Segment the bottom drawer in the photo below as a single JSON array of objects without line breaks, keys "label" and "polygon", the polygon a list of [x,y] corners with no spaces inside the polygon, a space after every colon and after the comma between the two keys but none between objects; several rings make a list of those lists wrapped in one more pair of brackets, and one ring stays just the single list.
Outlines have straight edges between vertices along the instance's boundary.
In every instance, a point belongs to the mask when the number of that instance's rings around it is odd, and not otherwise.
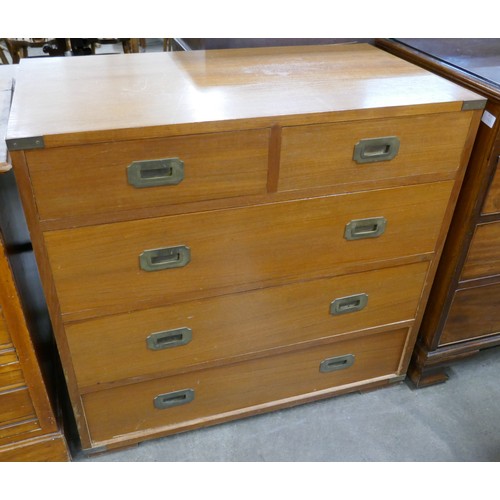
[{"label": "bottom drawer", "polygon": [[155,380],[84,395],[83,401],[92,442],[99,442],[129,438],[171,432],[192,426],[207,424],[213,421],[233,418],[272,407],[269,403],[376,378],[397,374],[407,335],[407,328],[394,331],[331,343],[293,352]]},{"label": "bottom drawer", "polygon": [[456,291],[453,301],[447,320],[440,339],[439,346],[468,340],[493,334],[500,332],[500,310],[499,306],[500,288],[500,284],[479,287]]}]

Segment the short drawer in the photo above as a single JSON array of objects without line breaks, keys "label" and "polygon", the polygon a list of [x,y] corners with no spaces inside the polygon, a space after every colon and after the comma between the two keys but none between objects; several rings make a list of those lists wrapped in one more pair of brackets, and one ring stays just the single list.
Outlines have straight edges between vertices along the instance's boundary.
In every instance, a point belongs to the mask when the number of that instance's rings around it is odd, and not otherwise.
[{"label": "short drawer", "polygon": [[81,388],[129,378],[137,378],[149,374],[174,373],[202,364],[300,343],[413,319],[427,272],[428,263],[423,263],[301,283],[212,298],[142,311],[110,316],[66,325],[66,331],[78,383]]},{"label": "short drawer", "polygon": [[[111,143],[28,151],[26,154],[40,219],[44,220],[136,209],[262,193],[266,192],[267,176],[269,131],[265,129],[245,131]],[[161,160],[179,159],[174,162],[136,163],[152,160]]]},{"label": "short drawer", "polygon": [[286,191],[314,187],[400,179],[406,177],[416,177],[428,174],[454,175],[460,164],[463,146],[468,132],[470,117],[467,113],[458,112],[425,116],[395,118],[343,123],[289,127],[283,128],[282,137],[280,175],[278,191]]},{"label": "short drawer", "polygon": [[466,260],[462,270],[461,279],[463,281],[478,278],[486,277],[500,274],[500,222],[491,223],[478,225],[471,243]]},{"label": "short drawer", "polygon": [[466,289],[458,290],[455,294],[446,322],[439,341],[439,345],[444,345],[500,333],[500,310],[499,306],[500,288],[500,284],[496,284]]},{"label": "short drawer", "polygon": [[280,400],[297,397],[376,378],[397,374],[408,331],[404,329],[348,341],[337,342],[308,349],[224,366],[83,395],[83,402],[91,437],[94,442],[105,441],[130,433],[151,434],[156,431],[181,430],[185,426],[238,416],[247,411],[269,408],[269,403],[279,404]]},{"label": "short drawer", "polygon": [[482,211],[483,214],[487,214],[500,213],[500,156],[499,159],[494,177],[489,189],[488,193],[483,206]]},{"label": "short drawer", "polygon": [[[365,270],[363,266],[397,258],[432,253],[440,230],[453,182],[438,183],[248,207],[182,215],[49,232],[44,235],[61,308],[65,320],[129,311],[228,293],[289,283],[298,279],[306,280]],[[141,259],[148,254],[153,270]]]},{"label": "short drawer", "polygon": [[0,424],[5,424],[14,421],[23,420],[36,417],[28,390],[24,388],[0,393]]}]

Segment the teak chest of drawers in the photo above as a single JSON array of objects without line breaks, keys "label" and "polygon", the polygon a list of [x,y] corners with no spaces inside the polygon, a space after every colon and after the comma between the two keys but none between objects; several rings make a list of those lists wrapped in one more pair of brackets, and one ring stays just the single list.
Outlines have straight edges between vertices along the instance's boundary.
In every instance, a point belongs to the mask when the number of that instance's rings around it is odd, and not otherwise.
[{"label": "teak chest of drawers", "polygon": [[9,126],[8,140],[84,449],[101,450],[355,390],[378,386],[404,378],[427,297],[460,187],[484,102],[479,96],[366,44],[333,46],[229,50],[22,61]]}]

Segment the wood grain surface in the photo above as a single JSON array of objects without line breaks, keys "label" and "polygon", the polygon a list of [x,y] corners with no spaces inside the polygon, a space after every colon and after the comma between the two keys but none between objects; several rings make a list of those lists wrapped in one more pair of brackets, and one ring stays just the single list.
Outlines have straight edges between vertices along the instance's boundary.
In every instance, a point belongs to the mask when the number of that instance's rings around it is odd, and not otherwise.
[{"label": "wood grain surface", "polygon": [[[66,325],[66,331],[79,386],[83,392],[104,388],[108,384],[129,378],[135,380],[190,370],[194,367],[227,362],[234,358],[264,355],[267,351],[305,343],[355,331],[380,328],[413,320],[429,264],[425,262],[401,267],[383,269],[357,274],[242,293],[100,318]],[[147,348],[146,338],[153,333],[185,327],[192,329],[192,339],[188,344],[155,351]],[[334,299],[366,292],[368,299],[366,307],[359,311],[338,315],[330,315],[329,305]]]},{"label": "wood grain surface", "polygon": [[498,306],[498,299],[500,292],[500,284],[496,284],[467,289],[458,290],[455,294],[452,304],[449,311],[446,323],[440,338],[440,345],[445,345],[466,340],[474,339],[488,335],[500,333],[500,309]]},{"label": "wood grain surface", "polygon": [[[239,209],[190,214],[45,233],[44,237],[64,319],[68,321],[117,312],[122,312],[245,290],[363,270],[371,263],[434,252],[441,226],[435,222],[442,220],[447,206],[453,181],[438,183],[265,205]],[[139,255],[145,250],[186,244],[191,249],[191,262],[184,267],[152,272],[143,271],[139,266]],[[387,218],[387,229],[380,237],[351,241],[344,239],[345,225],[354,220],[380,216]]]},{"label": "wood grain surface", "polygon": [[[202,371],[195,372],[83,395],[92,441],[101,441],[119,438],[125,434],[141,432],[145,436],[156,431],[158,427],[181,428],[195,420],[205,423],[222,415],[300,395],[384,376],[396,375],[407,333],[406,329],[366,337],[360,340],[339,342],[277,356],[271,356]],[[194,400],[190,403],[162,410],[156,409],[152,401],[158,394],[193,388],[195,392]],[[327,373],[320,373],[319,366],[325,358],[353,354],[356,360],[351,367]]]},{"label": "wood grain surface", "polygon": [[466,280],[491,276],[500,274],[500,256],[498,252],[498,247],[500,243],[500,222],[494,222],[490,223],[477,225],[476,230],[467,255],[467,258],[463,267],[460,279],[465,281]]},{"label": "wood grain surface", "polygon": [[500,211],[500,157],[499,157],[493,180],[489,188],[488,193],[483,206],[482,213],[483,215],[490,214],[498,214]]},{"label": "wood grain surface", "polygon": [[[27,151],[31,179],[41,219],[62,218],[74,216],[142,209],[152,207],[265,193],[267,184],[269,129],[251,131],[164,138],[146,141],[131,141],[44,150]],[[127,183],[127,168],[133,161],[154,160],[164,158],[178,158],[184,162],[184,179],[178,184],[144,188],[137,188]]]},{"label": "wood grain surface", "polygon": [[[433,115],[344,123],[290,127],[283,128],[279,191],[294,190],[327,185],[352,184],[364,181],[374,182],[383,179],[399,179],[426,174],[448,173],[452,177],[459,166],[464,143],[467,133],[467,125],[471,118],[469,114],[460,112]],[[353,159],[354,146],[361,140],[389,136],[397,137],[400,142],[399,153],[391,160],[360,164],[356,163]]]},{"label": "wood grain surface", "polygon": [[113,55],[85,58],[61,58],[27,59],[21,61],[8,131],[9,139],[44,136],[46,147],[69,144],[152,137],[166,134],[191,134],[194,130],[208,132],[239,128],[269,127],[278,119],[286,124],[312,123],[351,118],[360,110],[369,110],[372,117],[380,114],[411,115],[428,112],[460,111],[463,101],[479,99],[477,95],[365,43],[327,46],[291,47]]}]

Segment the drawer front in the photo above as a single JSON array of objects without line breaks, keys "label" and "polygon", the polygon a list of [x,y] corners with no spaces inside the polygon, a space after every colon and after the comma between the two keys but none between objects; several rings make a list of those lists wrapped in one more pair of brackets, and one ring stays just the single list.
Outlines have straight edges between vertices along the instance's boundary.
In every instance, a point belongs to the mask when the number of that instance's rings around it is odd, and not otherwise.
[{"label": "drawer front", "polygon": [[500,213],[500,156],[499,159],[494,177],[483,206],[482,212],[483,214]]},{"label": "drawer front", "polygon": [[5,424],[13,421],[26,420],[30,418],[34,418],[35,414],[28,390],[26,389],[19,389],[16,390],[0,393],[0,424]]},{"label": "drawer front", "polygon": [[7,349],[9,350],[0,351],[0,391],[24,385],[24,377],[19,363],[17,354],[14,349]]},{"label": "drawer front", "polygon": [[[368,263],[433,252],[453,182],[431,184],[234,209],[183,215],[50,232],[44,235],[62,312],[69,321],[69,314],[80,312],[73,319],[114,312],[127,311],[228,293],[288,283],[300,279],[312,279],[359,270]],[[142,269],[139,256],[149,249],[174,248],[180,246],[189,248],[190,260],[177,259],[184,267],[162,269],[152,272]],[[382,226],[371,219],[383,216],[387,222],[384,233],[374,238],[346,239],[346,231],[352,236],[357,232],[349,222],[368,219],[366,232],[370,235],[374,226],[377,232]],[[165,261],[176,260],[168,254]]]},{"label": "drawer front", "polygon": [[460,290],[456,292],[450,309],[446,323],[440,338],[439,344],[444,345],[494,334],[500,333],[500,310],[499,306],[500,288],[500,284],[482,286],[480,287]]},{"label": "drawer front", "polygon": [[[437,173],[451,175],[458,169],[470,119],[466,113],[459,112],[426,116],[321,125],[287,127],[283,128],[279,187],[279,191],[285,191],[306,188],[362,182],[388,180]],[[397,137],[397,146],[382,138]],[[358,143],[357,149],[361,151],[361,156],[355,160],[355,148]],[[367,139],[378,139],[375,141],[363,141]]]},{"label": "drawer front", "polygon": [[484,224],[476,226],[476,231],[470,246],[468,254],[462,271],[461,280],[467,280],[496,275],[500,274],[500,221],[494,223]]},{"label": "drawer front", "polygon": [[[17,423],[4,426],[2,427],[0,424],[0,445],[12,443],[13,439],[16,436],[25,435],[19,438],[25,440],[29,435],[29,434],[40,429],[39,421],[35,419],[31,419]],[[5,459],[4,450],[0,450],[0,461],[3,461]],[[12,460],[15,461],[19,461],[18,457],[17,459]]]},{"label": "drawer front", "polygon": [[100,318],[66,325],[66,331],[77,378],[80,388],[142,375],[181,371],[200,364],[369,328],[413,319],[429,264],[425,262],[406,266],[302,283],[207,299],[159,308]]},{"label": "drawer front", "polygon": [[1,307],[0,310],[0,346],[11,344],[11,341],[10,336],[8,332],[6,323],[3,314]]},{"label": "drawer front", "polygon": [[12,366],[7,369],[1,369],[5,368],[0,366],[0,391],[9,389],[19,387],[25,384],[23,373],[18,363],[16,366]]},{"label": "drawer front", "polygon": [[[31,151],[26,153],[39,213],[42,220],[143,208],[262,193],[266,193],[268,158],[269,130],[263,129],[249,131],[166,138],[152,140],[121,142]],[[128,182],[127,167],[136,161],[178,158],[183,162],[182,180],[174,184],[154,185],[165,182],[177,182],[177,162],[172,172],[168,165],[150,164],[134,166],[136,176],[149,187],[135,187]]]},{"label": "drawer front", "polygon": [[[207,424],[211,419],[279,400],[397,373],[407,334],[406,329],[343,342],[338,342],[308,349],[190,373],[83,395],[83,402],[92,440],[99,442],[129,433],[153,433],[157,427],[178,428],[184,423],[202,421]],[[320,364],[326,359],[333,371],[320,372]],[[157,403],[162,409],[155,407],[154,399],[158,396]]]}]

